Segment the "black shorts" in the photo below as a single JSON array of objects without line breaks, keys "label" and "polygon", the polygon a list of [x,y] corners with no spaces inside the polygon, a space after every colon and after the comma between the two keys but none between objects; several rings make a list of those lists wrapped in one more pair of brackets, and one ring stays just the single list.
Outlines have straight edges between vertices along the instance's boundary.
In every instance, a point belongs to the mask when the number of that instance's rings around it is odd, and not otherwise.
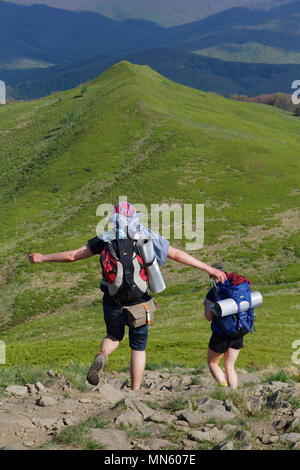
[{"label": "black shorts", "polygon": [[243,348],[243,336],[240,336],[234,339],[226,336],[216,335],[218,334],[213,333],[209,343],[209,348],[215,352],[221,354],[222,354],[226,353],[229,348],[239,350]]}]

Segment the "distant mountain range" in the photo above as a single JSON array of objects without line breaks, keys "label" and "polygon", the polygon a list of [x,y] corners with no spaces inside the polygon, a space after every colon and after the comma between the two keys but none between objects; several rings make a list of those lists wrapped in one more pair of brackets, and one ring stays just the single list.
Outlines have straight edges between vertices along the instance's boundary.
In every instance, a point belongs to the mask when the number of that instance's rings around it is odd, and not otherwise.
[{"label": "distant mountain range", "polygon": [[[40,5],[26,7],[0,1],[0,68],[17,68],[19,63],[26,60],[34,64],[62,64],[86,59],[102,54],[110,55],[127,53],[159,46],[175,48],[214,56],[212,50],[219,50],[229,45],[244,47],[246,53],[248,44],[254,42],[264,47],[270,47],[281,50],[300,53],[299,35],[300,31],[300,1],[293,2],[265,11],[243,8],[234,8],[200,21],[170,28],[164,28],[147,21],[129,20],[121,23],[92,12],[72,12]],[[295,60],[300,63],[300,56]]]},{"label": "distant mountain range", "polygon": [[[300,77],[299,67],[300,61],[300,2],[287,2],[283,5],[261,11],[251,8],[233,8],[196,22],[169,28],[165,28],[151,22],[142,20],[115,21],[97,13],[67,11],[42,5],[24,6],[0,1],[0,78],[7,82],[9,95],[17,99],[36,98],[57,90],[65,90],[93,78],[118,61],[125,59],[138,64],[146,64],[172,80],[194,87],[227,95],[235,93],[253,96],[266,93],[289,92],[292,81]],[[259,55],[261,64],[253,64],[256,55]],[[265,6],[271,5],[275,2],[264,2]],[[291,65],[279,65],[290,61]],[[265,65],[269,62],[277,65]]]},{"label": "distant mountain range", "polygon": [[139,65],[146,64],[169,79],[188,86],[206,91],[212,91],[227,96],[234,93],[255,96],[260,94],[282,92],[291,93],[291,85],[295,78],[300,77],[300,64],[280,65],[238,63],[234,62],[226,62],[194,54],[181,50],[159,47],[142,51],[116,56],[100,56],[73,64],[69,64],[51,67],[46,69],[39,69],[19,71],[3,71],[1,77],[8,82],[8,95],[17,99],[34,99],[50,94],[55,91],[65,90],[77,86],[81,83],[91,80],[119,61],[126,60]]},{"label": "distant mountain range", "polygon": [[75,11],[93,11],[115,20],[121,21],[131,19],[147,20],[165,26],[172,26],[196,21],[234,7],[269,8],[288,3],[292,0],[184,0],[83,0],[6,0],[12,3],[23,5],[43,4],[51,7]]}]

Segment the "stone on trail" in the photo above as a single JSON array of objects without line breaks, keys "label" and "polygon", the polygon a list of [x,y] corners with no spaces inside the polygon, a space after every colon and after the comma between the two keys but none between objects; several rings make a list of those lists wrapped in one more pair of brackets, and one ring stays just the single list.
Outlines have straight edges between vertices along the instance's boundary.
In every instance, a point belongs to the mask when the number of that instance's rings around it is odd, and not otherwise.
[{"label": "stone on trail", "polygon": [[24,444],[25,447],[30,448],[34,447],[35,445],[36,444],[32,441],[25,441]]},{"label": "stone on trail", "polygon": [[206,441],[214,443],[219,443],[225,440],[226,438],[226,433],[216,428],[214,428],[208,431],[204,431],[192,430],[189,434],[189,439],[194,440],[202,441]]},{"label": "stone on trail", "polygon": [[254,414],[262,410],[262,402],[261,398],[257,397],[252,397],[248,399],[246,403],[247,408],[250,414]]},{"label": "stone on trail", "polygon": [[241,430],[236,433],[235,438],[241,441],[245,441],[251,439],[251,433],[249,431]]},{"label": "stone on trail", "polygon": [[173,443],[164,439],[154,438],[147,441],[146,440],[146,444],[150,449],[151,450],[166,450],[170,448],[176,448],[177,446]]},{"label": "stone on trail", "polygon": [[192,440],[188,439],[182,439],[181,443],[183,447],[184,450],[198,450],[199,448],[197,441]]},{"label": "stone on trail", "polygon": [[298,408],[298,409],[294,411],[294,417],[296,417],[300,419],[300,408]]},{"label": "stone on trail", "polygon": [[13,386],[8,386],[5,391],[9,394],[11,395],[20,396],[25,396],[27,393],[27,387],[25,386],[11,385]]},{"label": "stone on trail", "polygon": [[35,385],[35,387],[37,391],[42,393],[43,392],[47,389],[45,387],[41,382],[37,382]]},{"label": "stone on trail", "polygon": [[226,411],[236,413],[234,414],[239,414],[239,410],[236,408],[231,400],[225,399],[224,404],[225,409]]},{"label": "stone on trail", "polygon": [[155,436],[164,437],[167,430],[168,429],[166,425],[162,424],[154,424],[144,430],[150,432],[152,436]]},{"label": "stone on trail", "polygon": [[118,416],[115,420],[115,424],[118,426],[124,425],[125,426],[140,424],[143,420],[142,415],[136,411],[128,410]]},{"label": "stone on trail", "polygon": [[31,420],[27,417],[26,416],[13,413],[10,413],[0,412],[0,430],[13,428],[17,427],[19,429],[20,428],[32,428],[32,424]]},{"label": "stone on trail", "polygon": [[57,417],[53,418],[33,418],[32,421],[35,426],[38,426],[43,427],[47,430],[53,429],[52,428],[54,424],[55,424],[58,419]]},{"label": "stone on trail", "polygon": [[216,418],[222,420],[229,420],[234,419],[235,415],[231,412],[227,411],[226,410],[223,404],[220,400],[217,400],[207,397],[199,400],[197,400],[197,404],[198,410],[204,412],[207,417],[212,418],[210,417]]},{"label": "stone on trail", "polygon": [[74,423],[72,419],[68,417],[63,417],[63,421],[62,419],[64,425],[66,426],[70,426],[74,425]]},{"label": "stone on trail", "polygon": [[27,384],[24,386],[26,386],[29,393],[33,395],[38,394],[38,392],[34,384]]},{"label": "stone on trail", "polygon": [[276,431],[280,431],[286,427],[287,423],[286,419],[283,418],[278,420],[273,423],[273,426]]},{"label": "stone on trail", "polygon": [[121,430],[109,429],[104,429],[95,428],[91,429],[92,435],[92,440],[96,442],[102,446],[107,450],[130,450],[130,444],[128,436],[126,431]]},{"label": "stone on trail", "polygon": [[279,439],[281,443],[290,444],[288,443],[295,444],[299,442],[300,442],[300,433],[286,433],[280,436],[279,435]]},{"label": "stone on trail", "polygon": [[92,400],[87,398],[81,398],[80,400],[79,398],[79,403],[85,404],[89,404],[92,403]]},{"label": "stone on trail", "polygon": [[270,381],[269,384],[270,387],[274,387],[276,390],[279,389],[288,388],[289,386],[290,385],[284,382],[276,381]]},{"label": "stone on trail", "polygon": [[295,417],[292,420],[287,426],[286,430],[289,432],[293,431],[297,428],[299,427],[300,422],[299,418]]},{"label": "stone on trail", "polygon": [[212,449],[215,450],[233,450],[234,446],[233,441],[227,441],[225,442],[217,445]]},{"label": "stone on trail", "polygon": [[261,442],[266,445],[271,444],[278,442],[279,438],[278,436],[277,436],[266,434],[267,435],[263,435],[261,439]]},{"label": "stone on trail", "polygon": [[28,448],[22,444],[20,443],[11,443],[1,448],[1,450],[11,450],[15,451],[22,450],[28,450]]},{"label": "stone on trail", "polygon": [[239,450],[244,451],[248,451],[252,450],[253,446],[252,443],[246,443],[242,445],[239,449]]},{"label": "stone on trail", "polygon": [[184,411],[180,411],[178,415],[176,412],[176,416],[177,416],[179,420],[183,420],[187,421],[190,426],[195,426],[203,424],[207,419],[207,415],[204,413],[196,412],[188,410]]},{"label": "stone on trail", "polygon": [[223,431],[229,434],[230,433],[232,433],[236,431],[238,427],[239,426],[235,425],[227,423],[228,424],[225,424],[222,428]]},{"label": "stone on trail", "polygon": [[171,424],[175,418],[175,417],[169,414],[163,412],[159,412],[157,411],[149,417],[150,421],[158,423],[164,423]]},{"label": "stone on trail", "polygon": [[151,417],[156,411],[150,408],[136,398],[132,397],[127,397],[125,400],[125,404],[127,408],[133,411],[137,412],[141,414],[144,420],[145,420]]},{"label": "stone on trail", "polygon": [[42,407],[44,407],[53,406],[57,404],[57,402],[55,398],[48,396],[42,396],[44,397],[40,397],[40,399],[38,401],[38,405]]},{"label": "stone on trail", "polygon": [[97,389],[105,400],[113,406],[117,405],[116,404],[124,399],[126,395],[125,393],[117,389],[111,385],[107,383],[97,387]]}]

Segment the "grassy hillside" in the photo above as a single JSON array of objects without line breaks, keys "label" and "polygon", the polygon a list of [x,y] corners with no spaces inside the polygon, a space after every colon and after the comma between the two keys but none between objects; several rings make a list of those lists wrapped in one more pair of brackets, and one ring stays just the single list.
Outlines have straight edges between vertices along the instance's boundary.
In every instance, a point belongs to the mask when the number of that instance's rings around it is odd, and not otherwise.
[{"label": "grassy hillside", "polygon": [[[100,279],[98,257],[77,263],[29,265],[26,254],[35,251],[46,253],[79,247],[94,236],[97,222],[96,209],[100,203],[114,203],[122,194],[135,203],[181,203],[205,203],[205,247],[196,256],[209,263],[221,258],[232,269],[248,276],[265,296],[264,306],[257,312],[257,333],[247,337],[247,352],[242,355],[240,364],[249,367],[290,364],[293,341],[299,338],[299,227],[299,120],[286,112],[266,106],[229,100],[212,93],[206,93],[175,84],[147,67],[121,62],[90,83],[84,97],[80,87],[35,101],[0,106],[0,173],[1,289],[0,338],[7,342],[8,364],[68,364],[70,360],[87,364],[97,350],[104,331],[98,287]],[[150,362],[172,361],[196,365],[204,361],[210,327],[203,319],[202,307],[203,295],[209,287],[208,279],[203,273],[169,262],[163,270],[169,288],[157,298],[161,307],[151,328],[148,356]],[[110,368],[128,364],[127,339],[110,361]]]}]

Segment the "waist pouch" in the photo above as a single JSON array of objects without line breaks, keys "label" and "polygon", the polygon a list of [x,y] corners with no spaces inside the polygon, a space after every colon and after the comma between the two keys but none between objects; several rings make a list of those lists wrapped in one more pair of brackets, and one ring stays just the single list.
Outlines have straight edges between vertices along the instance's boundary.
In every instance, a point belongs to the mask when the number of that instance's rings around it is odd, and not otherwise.
[{"label": "waist pouch", "polygon": [[142,326],[146,324],[150,325],[154,319],[154,311],[158,309],[158,303],[152,298],[151,300],[134,305],[130,306],[123,306],[124,311],[127,325],[130,327],[136,328]]}]

